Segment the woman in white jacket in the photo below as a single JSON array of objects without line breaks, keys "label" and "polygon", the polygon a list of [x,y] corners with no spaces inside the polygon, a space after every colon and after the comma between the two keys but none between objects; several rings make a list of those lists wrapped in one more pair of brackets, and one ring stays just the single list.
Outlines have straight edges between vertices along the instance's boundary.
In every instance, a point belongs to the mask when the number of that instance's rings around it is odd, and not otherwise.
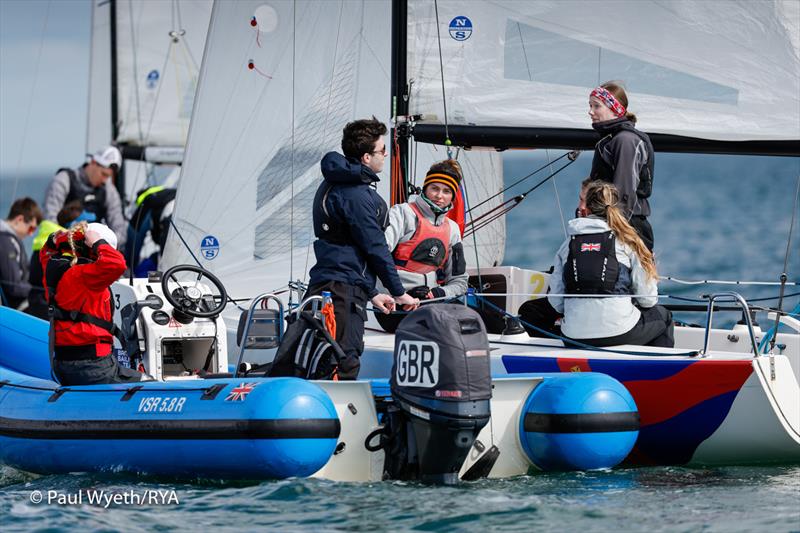
[{"label": "woman in white jacket", "polygon": [[[608,182],[594,181],[587,185],[585,195],[585,208],[588,216],[571,220],[568,226],[569,237],[561,246],[554,261],[555,268],[550,278],[550,303],[556,311],[563,314],[561,329],[564,336],[595,346],[606,346],[628,344],[674,347],[673,326],[670,312],[662,306],[657,305],[657,272],[652,254],[618,208],[619,198],[616,188]],[[604,295],[593,298],[581,295]],[[562,294],[577,296],[558,296]]]},{"label": "woman in white jacket", "polygon": [[[421,300],[437,298],[456,298],[466,293],[468,280],[459,225],[447,216],[453,205],[453,198],[458,194],[462,175],[460,166],[456,160],[445,160],[433,164],[426,175],[421,194],[411,195],[406,203],[394,205],[389,212],[389,224],[385,230],[387,244],[392,253],[402,284],[408,293]],[[394,332],[405,314],[375,314],[385,331]]]}]

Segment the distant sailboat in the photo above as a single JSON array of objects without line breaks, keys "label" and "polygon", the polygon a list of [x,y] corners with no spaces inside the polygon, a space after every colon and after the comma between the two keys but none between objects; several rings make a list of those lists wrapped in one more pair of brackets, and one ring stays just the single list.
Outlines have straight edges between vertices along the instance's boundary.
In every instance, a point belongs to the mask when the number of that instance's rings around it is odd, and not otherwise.
[{"label": "distant sailboat", "polygon": [[133,202],[137,190],[153,183],[150,175],[153,164],[178,165],[182,160],[212,4],[212,0],[167,0],[155,2],[136,0],[92,0],[92,28],[88,117],[86,148],[88,153],[112,142],[119,146],[126,161],[125,170],[117,184],[124,198]]}]

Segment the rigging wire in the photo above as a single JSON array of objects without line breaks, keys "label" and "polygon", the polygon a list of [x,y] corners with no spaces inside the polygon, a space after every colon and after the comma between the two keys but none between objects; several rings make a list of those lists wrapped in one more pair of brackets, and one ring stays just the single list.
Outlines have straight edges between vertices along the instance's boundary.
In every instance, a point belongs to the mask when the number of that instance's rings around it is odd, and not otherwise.
[{"label": "rigging wire", "polygon": [[[131,46],[133,73],[133,80],[139,80],[138,70],[138,66],[136,38],[136,32],[134,26],[133,2],[129,2],[129,9],[131,41]],[[142,127],[140,97],[138,87],[134,86],[135,104],[135,109],[137,117],[137,124],[139,141],[142,145],[144,142]]]},{"label": "rigging wire", "polygon": [[[780,294],[778,304],[778,309],[782,310],[785,288],[787,281],[788,260],[790,254],[795,218],[798,206],[798,200],[800,197],[800,176],[798,174],[796,190],[793,202],[792,215],[789,230],[783,268],[780,278],[781,283],[780,288]],[[777,312],[774,325],[770,330],[769,334],[771,338],[769,342],[770,346],[770,352],[774,349],[776,341],[778,328],[780,321],[780,314]]]},{"label": "rigging wire", "polygon": [[[578,154],[575,152],[567,152],[552,161],[540,167],[506,187],[497,193],[485,199],[471,208],[472,209],[476,209],[495,198],[502,195],[506,192],[533,176],[560,160],[573,154]],[[577,159],[577,155],[573,156]],[[553,176],[548,176],[548,179]]]},{"label": "rigging wire", "polygon": [[[563,210],[561,205],[560,198],[558,191],[555,177],[554,176],[552,183],[554,190],[557,206],[559,213],[565,238],[569,238],[567,231]],[[549,163],[550,161],[550,153],[549,149],[545,149],[545,153]],[[552,172],[552,164],[551,162],[548,169]]]},{"label": "rigging wire", "polygon": [[[344,8],[342,2],[339,5],[339,14],[335,44],[333,55],[333,60],[331,66],[329,87],[325,118],[322,137],[324,139],[328,137],[328,129],[330,122],[332,96],[336,70],[338,52],[343,12]],[[304,269],[304,281],[309,272],[308,268],[312,246],[312,242],[315,236],[312,231],[308,237],[306,244],[306,255]],[[293,217],[290,223],[291,238],[293,241],[294,229],[293,231],[294,222]],[[294,277],[293,272],[290,271],[290,279]],[[294,173],[292,173],[292,182],[295,178]],[[292,194],[292,204],[295,198]],[[290,240],[290,245],[293,249],[293,244]]]},{"label": "rigging wire", "polygon": [[468,231],[465,230],[465,237],[487,226],[505,215],[512,209],[516,207],[532,192],[552,178],[573,163],[576,159],[571,159],[566,163],[532,187],[523,193],[503,202],[484,213],[467,224]]},{"label": "rigging wire", "polygon": [[44,20],[39,41],[39,45],[35,62],[33,88],[30,92],[21,137],[21,146],[19,152],[14,182],[13,193],[11,196],[11,200],[16,199],[20,177],[20,170],[26,142],[30,116],[36,87],[38,83],[40,63],[44,42],[44,38],[47,28],[52,1],[48,1],[46,8]]},{"label": "rigging wire", "polygon": [[[291,154],[290,167],[291,171],[290,192],[291,197],[290,208],[290,233],[289,237],[290,253],[289,252],[290,280],[293,276],[294,270],[293,266],[294,260],[294,255],[291,250],[293,235],[294,213],[294,187],[295,165],[295,105],[296,89],[295,84],[296,78],[295,74],[296,64],[296,4],[292,5],[292,58],[291,81],[292,88],[291,97]],[[293,294],[290,290],[289,299],[289,305],[293,305]]]},{"label": "rigging wire", "polygon": [[[669,276],[659,276],[659,281],[669,281],[675,283],[686,285],[721,284],[719,285],[740,285],[745,286],[749,285],[766,286],[778,286],[783,282],[752,281],[728,280],[686,280]],[[797,282],[790,282],[786,281],[785,285],[794,286],[800,284]]]},{"label": "rigging wire", "polygon": [[437,36],[438,53],[439,57],[442,92],[442,96],[444,115],[445,137],[445,144],[448,148],[448,157],[450,157],[450,147],[452,143],[449,136],[449,129],[447,112],[444,75],[443,66],[443,56],[442,52],[440,30],[439,25],[438,0],[434,0]]}]

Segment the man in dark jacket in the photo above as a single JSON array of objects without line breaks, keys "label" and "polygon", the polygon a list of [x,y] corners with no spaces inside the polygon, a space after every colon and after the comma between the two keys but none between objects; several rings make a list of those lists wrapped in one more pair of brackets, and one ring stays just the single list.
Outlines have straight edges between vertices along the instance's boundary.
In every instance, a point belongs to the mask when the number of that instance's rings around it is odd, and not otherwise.
[{"label": "man in dark jacket", "polygon": [[[388,222],[388,207],[375,189],[387,152],[383,136],[387,131],[386,126],[374,118],[348,123],[343,130],[342,148],[344,155],[334,152],[325,155],[320,165],[324,179],[315,196],[313,216],[315,236],[314,249],[317,263],[311,268],[308,295],[319,294],[323,291],[331,291],[336,323],[336,339],[347,357],[339,365],[338,374],[341,379],[356,379],[360,366],[359,359],[364,348],[363,335],[367,300],[382,312],[389,312],[398,304],[409,310],[417,306],[419,301],[406,294],[398,275],[384,236],[384,230]],[[391,294],[381,294],[375,289],[377,276]]]},{"label": "man in dark jacket", "polygon": [[12,205],[7,220],[0,220],[0,297],[2,297],[2,305],[17,308],[27,300],[31,287],[28,281],[28,258],[22,240],[35,232],[42,219],[42,212],[35,201],[27,197],[16,200]]}]

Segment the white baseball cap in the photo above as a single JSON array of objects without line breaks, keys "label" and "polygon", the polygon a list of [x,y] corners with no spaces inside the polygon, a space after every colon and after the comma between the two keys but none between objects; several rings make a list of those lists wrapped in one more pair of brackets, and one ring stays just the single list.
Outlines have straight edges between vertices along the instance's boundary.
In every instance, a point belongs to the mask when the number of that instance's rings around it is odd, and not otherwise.
[{"label": "white baseball cap", "polygon": [[115,164],[117,168],[120,168],[122,163],[122,157],[120,152],[115,146],[107,146],[99,150],[90,156],[97,164],[108,168]]},{"label": "white baseball cap", "polygon": [[92,231],[96,232],[100,235],[101,239],[105,240],[108,244],[117,249],[117,237],[113,230],[112,230],[107,226],[101,223],[92,222],[87,225],[87,231]]}]

